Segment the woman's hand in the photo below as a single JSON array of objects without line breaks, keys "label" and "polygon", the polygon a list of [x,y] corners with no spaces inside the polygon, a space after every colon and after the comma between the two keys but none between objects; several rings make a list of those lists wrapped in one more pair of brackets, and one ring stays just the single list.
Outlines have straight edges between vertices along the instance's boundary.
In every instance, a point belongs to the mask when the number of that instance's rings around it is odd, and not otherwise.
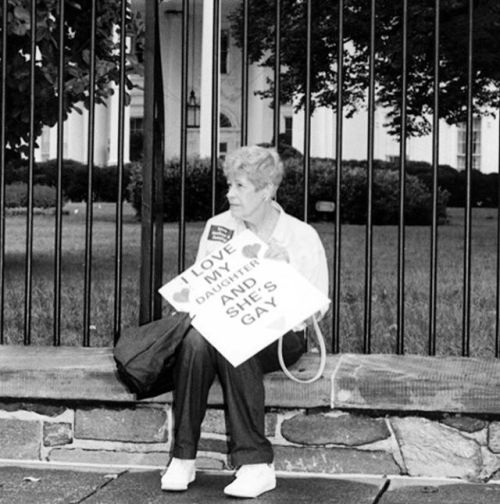
[{"label": "woman's hand", "polygon": [[266,252],[264,257],[269,259],[285,261],[286,262],[290,262],[290,258],[287,250],[274,239],[271,239],[269,243],[269,247]]}]

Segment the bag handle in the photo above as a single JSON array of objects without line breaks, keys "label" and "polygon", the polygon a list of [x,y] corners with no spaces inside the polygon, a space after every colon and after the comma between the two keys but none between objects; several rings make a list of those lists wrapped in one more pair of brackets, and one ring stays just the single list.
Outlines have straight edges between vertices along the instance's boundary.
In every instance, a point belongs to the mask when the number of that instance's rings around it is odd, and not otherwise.
[{"label": "bag handle", "polygon": [[319,379],[323,374],[326,363],[326,347],[324,338],[315,315],[313,315],[312,320],[318,343],[320,352],[320,364],[317,373],[311,378],[306,380],[302,380],[293,375],[287,368],[283,358],[283,336],[279,338],[278,345],[278,358],[281,367],[286,376],[297,383],[306,384],[312,383]]}]

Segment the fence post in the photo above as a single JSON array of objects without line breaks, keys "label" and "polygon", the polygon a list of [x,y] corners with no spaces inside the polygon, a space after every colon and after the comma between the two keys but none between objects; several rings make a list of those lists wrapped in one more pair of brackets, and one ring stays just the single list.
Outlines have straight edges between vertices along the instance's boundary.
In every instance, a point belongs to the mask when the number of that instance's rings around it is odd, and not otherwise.
[{"label": "fence post", "polygon": [[162,197],[163,167],[163,105],[158,26],[158,0],[149,0],[145,6],[145,43],[144,66],[144,152],[142,198],[141,211],[141,254],[139,324],[142,324],[160,316],[161,306],[157,298],[156,288],[162,277],[163,235],[163,219],[162,215],[163,207]]}]

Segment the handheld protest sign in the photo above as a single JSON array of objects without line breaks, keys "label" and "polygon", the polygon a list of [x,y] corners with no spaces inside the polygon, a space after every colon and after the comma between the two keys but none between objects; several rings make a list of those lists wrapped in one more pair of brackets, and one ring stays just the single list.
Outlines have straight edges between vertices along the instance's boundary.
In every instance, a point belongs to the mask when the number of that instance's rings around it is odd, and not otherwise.
[{"label": "handheld protest sign", "polygon": [[328,298],[291,266],[287,263],[264,258],[268,246],[249,231],[245,231],[199,262],[163,287],[159,292],[179,310],[188,311],[194,316],[192,324],[228,361],[237,366],[326,306],[329,302]]}]

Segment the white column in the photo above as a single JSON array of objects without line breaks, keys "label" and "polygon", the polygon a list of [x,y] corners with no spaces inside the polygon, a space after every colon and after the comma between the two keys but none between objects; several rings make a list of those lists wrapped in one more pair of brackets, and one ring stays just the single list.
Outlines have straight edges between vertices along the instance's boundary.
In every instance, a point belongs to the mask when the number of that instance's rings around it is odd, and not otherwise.
[{"label": "white column", "polygon": [[109,125],[108,136],[109,136],[107,164],[109,165],[113,165],[117,164],[118,152],[118,145],[119,107],[119,88],[114,83],[111,86],[114,92],[108,99],[107,108],[108,106]]},{"label": "white column", "polygon": [[88,125],[88,111],[81,103],[80,106],[83,112],[83,113],[72,112],[64,124],[64,142],[65,146],[64,151],[64,157],[67,159],[72,159],[83,163],[87,163]]},{"label": "white column", "polygon": [[[108,139],[106,162],[107,165],[116,165],[118,162],[119,138],[120,100],[121,89],[117,83],[111,82],[110,87],[112,93],[107,99]],[[124,129],[123,133],[124,141],[124,153],[124,162],[129,162],[130,114],[130,106],[124,106]],[[113,35],[113,43],[120,44],[120,38],[118,26],[116,26]],[[128,92],[125,88],[124,93]]]},{"label": "white column", "polygon": [[304,119],[305,115],[303,109],[301,109],[296,112],[294,112],[293,117],[292,143],[292,146],[300,152],[303,153],[304,149]]},{"label": "white column", "polygon": [[182,59],[182,12],[180,2],[170,1],[160,3],[159,21],[162,70],[164,93],[165,121],[165,158],[179,157],[180,152],[181,79]]},{"label": "white column", "polygon": [[97,166],[107,166],[108,164],[111,123],[110,110],[104,105],[96,104],[95,109],[94,138],[94,164]]},{"label": "white column", "polygon": [[484,173],[492,173],[498,171],[498,160],[499,156],[498,151],[499,144],[498,143],[498,138],[499,128],[498,117],[493,118],[487,117],[483,117],[481,120],[481,142],[480,146],[481,152],[481,159],[480,170]]},{"label": "white column", "polygon": [[267,98],[263,99],[259,96],[255,95],[253,91],[267,89],[266,75],[271,76],[271,70],[265,69],[255,64],[251,64],[249,70],[249,82],[248,111],[248,145],[263,143],[270,143],[273,138],[273,110],[270,106],[271,100]]},{"label": "white column", "polygon": [[[108,104],[109,130],[108,134],[109,138],[109,150],[107,162],[108,165],[116,165],[118,161],[119,133],[120,96],[120,88],[115,84],[111,84],[114,92],[108,99]],[[123,155],[124,162],[129,162],[129,156],[130,118],[130,106],[126,106],[124,109],[124,128],[123,132],[124,140],[124,150]]]},{"label": "white column", "polygon": [[214,0],[203,0],[202,30],[201,57],[200,107],[200,157],[209,157],[211,153],[212,115],[212,89],[213,57],[212,50],[213,30]]},{"label": "white column", "polygon": [[332,110],[325,107],[318,107],[314,112],[311,119],[311,155],[315,157],[334,157],[336,145],[335,130],[335,115]]}]

